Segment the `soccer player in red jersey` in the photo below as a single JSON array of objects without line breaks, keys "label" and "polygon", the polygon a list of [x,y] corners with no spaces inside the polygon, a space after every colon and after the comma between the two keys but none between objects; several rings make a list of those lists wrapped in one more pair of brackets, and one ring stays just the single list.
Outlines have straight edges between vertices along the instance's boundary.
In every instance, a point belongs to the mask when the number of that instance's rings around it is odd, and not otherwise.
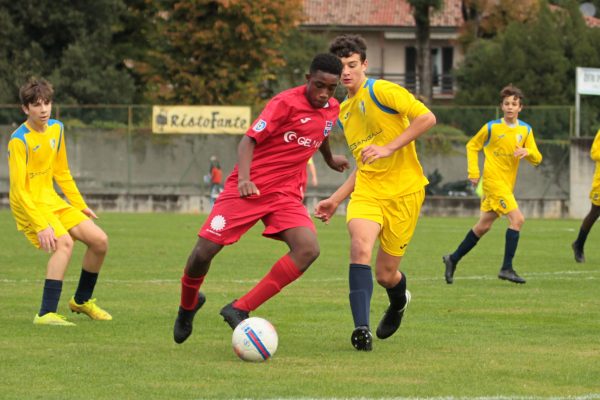
[{"label": "soccer player in red jersey", "polygon": [[318,54],[312,61],[306,84],[283,92],[272,98],[238,145],[238,163],[226,181],[225,185],[204,225],[198,233],[199,238],[188,259],[181,281],[181,301],[174,327],[174,340],[178,343],[184,342],[192,332],[194,316],[204,303],[205,297],[199,290],[209,269],[212,260],[225,245],[233,244],[260,219],[265,226],[263,236],[285,241],[290,251],[274,263],[270,271],[245,295],[222,308],[220,313],[233,329],[253,311],[299,277],[315,260],[320,252],[314,225],[302,202],[306,178],[306,164],[316,151],[320,150],[328,166],[340,172],[350,166],[345,156],[332,155],[327,138],[339,114],[339,104],[332,96],[337,86],[342,70],[342,63],[332,54]]}]

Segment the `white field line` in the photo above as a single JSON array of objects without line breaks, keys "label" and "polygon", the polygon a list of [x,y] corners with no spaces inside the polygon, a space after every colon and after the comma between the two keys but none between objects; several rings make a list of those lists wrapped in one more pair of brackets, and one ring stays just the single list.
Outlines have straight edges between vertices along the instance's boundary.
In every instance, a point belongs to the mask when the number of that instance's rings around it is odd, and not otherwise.
[{"label": "white field line", "polygon": [[[526,273],[520,274],[526,278],[547,280],[594,279],[600,279],[600,269],[596,270],[585,270],[549,272],[538,272]],[[181,279],[120,279],[101,279],[102,283],[107,284],[148,284],[152,285],[171,284],[178,284]],[[490,274],[482,275],[456,276],[455,278],[461,280],[494,280],[498,279],[494,272],[490,272]],[[13,283],[40,283],[44,279],[12,279],[0,278],[0,283],[12,284]],[[341,277],[323,279],[299,278],[304,282],[346,282],[348,277],[340,276]],[[249,279],[245,280],[235,279],[211,279],[212,282],[241,284],[258,282],[258,279]],[[411,281],[443,281],[443,275],[441,272],[439,276],[431,277],[410,277]],[[79,278],[67,278],[64,282],[77,282]]]},{"label": "white field line", "polygon": [[[549,396],[545,397],[541,396],[503,396],[505,395],[491,396],[463,397],[446,396],[444,397],[387,397],[371,398],[367,397],[349,398],[314,398],[310,397],[292,398],[277,398],[265,399],[268,400],[282,399],[289,400],[366,400],[428,400],[593,400],[600,399],[600,393],[593,393],[575,396],[563,396],[559,397],[553,396]],[[241,400],[250,400],[249,398]]]}]

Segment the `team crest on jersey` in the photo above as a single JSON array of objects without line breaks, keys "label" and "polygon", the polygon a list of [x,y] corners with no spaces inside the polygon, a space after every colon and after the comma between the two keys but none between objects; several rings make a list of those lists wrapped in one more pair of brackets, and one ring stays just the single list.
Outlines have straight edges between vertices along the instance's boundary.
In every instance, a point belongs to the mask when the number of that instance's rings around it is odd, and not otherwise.
[{"label": "team crest on jersey", "polygon": [[55,149],[56,143],[56,141],[53,137],[49,142],[52,149]]},{"label": "team crest on jersey", "polygon": [[367,113],[366,112],[364,101],[361,101],[359,104],[359,108],[363,115]]},{"label": "team crest on jersey", "polygon": [[323,133],[325,137],[327,137],[332,129],[333,127],[333,121],[326,121],[324,131]]},{"label": "team crest on jersey", "polygon": [[257,132],[257,133],[262,131],[266,128],[267,124],[267,123],[265,120],[261,119],[254,125],[253,130],[253,131]]},{"label": "team crest on jersey", "polygon": [[594,193],[593,196],[593,200],[595,201],[599,199],[600,197],[600,195],[598,193]]},{"label": "team crest on jersey", "polygon": [[516,137],[518,143],[520,143],[522,141],[523,137],[521,134],[518,134]]}]

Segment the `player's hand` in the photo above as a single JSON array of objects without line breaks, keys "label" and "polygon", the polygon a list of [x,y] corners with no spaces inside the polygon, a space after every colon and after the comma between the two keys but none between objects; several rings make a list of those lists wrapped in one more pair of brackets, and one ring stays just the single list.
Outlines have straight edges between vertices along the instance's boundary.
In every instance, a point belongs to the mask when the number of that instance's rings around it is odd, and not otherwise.
[{"label": "player's hand", "polygon": [[514,153],[514,156],[517,158],[522,159],[528,155],[529,155],[529,151],[525,148],[521,147],[517,147],[517,148]]},{"label": "player's hand", "polygon": [[255,195],[260,195],[260,191],[259,190],[253,182],[249,180],[239,180],[238,183],[238,190],[241,198],[252,196]]},{"label": "player's hand", "polygon": [[469,182],[470,181],[472,185],[476,187],[478,185],[479,179],[480,178],[468,178]]},{"label": "player's hand", "polygon": [[363,164],[370,164],[380,158],[385,158],[390,156],[393,152],[385,146],[369,145],[362,149],[361,153],[362,159]]},{"label": "player's hand", "polygon": [[37,233],[38,240],[40,244],[40,248],[45,251],[49,253],[56,251],[57,239],[51,226],[48,227]]},{"label": "player's hand", "polygon": [[346,157],[342,155],[332,155],[332,159],[328,161],[328,166],[334,170],[339,171],[337,172],[342,172],[345,170],[350,168],[350,164]]},{"label": "player's hand", "polygon": [[87,216],[92,219],[98,219],[98,216],[89,208],[85,208],[87,209],[82,210],[82,214],[83,213]]},{"label": "player's hand", "polygon": [[316,205],[314,212],[314,216],[318,219],[327,224],[328,224],[331,218],[334,214],[336,210],[338,205],[333,201],[329,198],[321,201]]}]

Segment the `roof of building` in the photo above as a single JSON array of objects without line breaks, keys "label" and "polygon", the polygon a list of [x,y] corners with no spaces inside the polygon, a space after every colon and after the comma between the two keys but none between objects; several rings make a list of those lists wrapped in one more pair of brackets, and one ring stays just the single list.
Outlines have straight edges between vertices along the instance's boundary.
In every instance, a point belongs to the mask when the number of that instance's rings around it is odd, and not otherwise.
[{"label": "roof of building", "polygon": [[[416,26],[409,3],[405,0],[304,0],[304,7],[306,19],[302,24],[317,26],[329,25],[348,26],[407,27]],[[444,0],[444,5],[442,10],[432,15],[431,26],[436,27],[460,27],[463,23],[461,8],[461,0]]]}]

